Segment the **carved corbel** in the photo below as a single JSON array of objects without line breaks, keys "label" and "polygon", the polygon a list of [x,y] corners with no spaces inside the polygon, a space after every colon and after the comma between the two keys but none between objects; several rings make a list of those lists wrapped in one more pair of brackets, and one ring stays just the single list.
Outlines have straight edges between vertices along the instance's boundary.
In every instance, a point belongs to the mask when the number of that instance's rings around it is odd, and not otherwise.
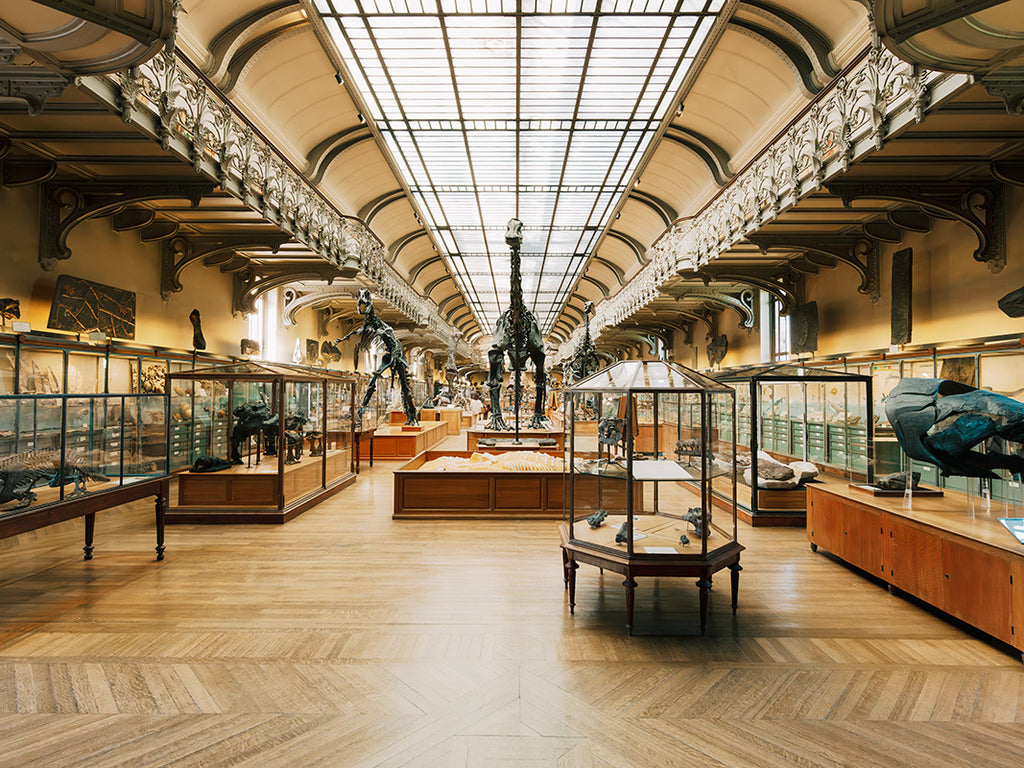
[{"label": "carved corbel", "polygon": [[841,198],[844,205],[849,208],[854,200],[863,199],[890,200],[916,206],[927,214],[961,222],[974,232],[978,240],[978,247],[972,256],[975,260],[986,264],[993,273],[999,273],[1006,263],[1006,221],[1005,196],[1001,184],[944,183],[933,185],[928,184],[881,181],[870,182],[836,181],[827,185],[829,192]]},{"label": "carved corbel", "polygon": [[103,182],[75,185],[47,183],[42,187],[42,201],[39,261],[44,270],[53,270],[58,262],[72,256],[67,241],[72,230],[84,221],[117,213],[132,203],[156,200],[186,198],[197,208],[202,197],[211,194],[215,185],[209,181],[139,183]]},{"label": "carved corbel", "polygon": [[183,287],[179,279],[185,268],[201,260],[205,266],[219,266],[222,272],[232,272],[247,266],[249,260],[245,259],[241,264],[236,264],[237,250],[268,250],[275,254],[290,238],[286,233],[268,233],[261,235],[249,235],[210,237],[172,237],[164,242],[161,264],[161,296],[166,301],[172,293],[181,291]]},{"label": "carved corbel", "polygon": [[787,315],[802,299],[805,276],[794,270],[787,269],[783,270],[773,269],[769,270],[748,268],[745,272],[732,272],[730,266],[711,263],[697,270],[683,270],[678,273],[683,279],[701,279],[706,286],[713,282],[743,285],[766,292],[778,299],[781,305],[780,314]]},{"label": "carved corbel", "polygon": [[870,297],[873,303],[880,299],[879,268],[880,254],[874,241],[866,237],[755,233],[746,238],[764,254],[771,250],[785,250],[803,253],[802,257],[791,262],[792,268],[805,273],[816,273],[819,267],[835,268],[839,262],[852,267],[860,278],[859,292]]},{"label": "carved corbel", "polygon": [[330,284],[338,277],[338,271],[333,265],[325,263],[321,265],[304,265],[303,269],[292,266],[277,267],[273,269],[259,270],[250,267],[233,273],[233,290],[232,311],[233,315],[254,312],[255,303],[263,294],[292,282],[305,281],[324,281]]},{"label": "carved corbel", "polygon": [[71,81],[67,77],[43,67],[30,65],[0,64],[0,99],[14,100],[23,102],[31,116],[38,116],[42,111],[47,99],[60,96]]},{"label": "carved corbel", "polygon": [[55,175],[57,168],[56,164],[53,160],[25,159],[12,159],[8,157],[12,144],[9,139],[0,139],[0,187],[8,188],[29,185],[46,181]]}]

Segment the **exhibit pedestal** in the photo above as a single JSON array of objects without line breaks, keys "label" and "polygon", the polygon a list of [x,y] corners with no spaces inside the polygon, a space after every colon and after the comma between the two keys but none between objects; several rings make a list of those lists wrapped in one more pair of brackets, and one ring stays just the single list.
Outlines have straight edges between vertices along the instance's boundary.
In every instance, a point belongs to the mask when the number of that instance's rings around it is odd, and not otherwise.
[{"label": "exhibit pedestal", "polygon": [[[348,450],[328,451],[326,456],[303,456],[298,463],[284,465],[284,471],[280,473],[276,456],[251,466],[241,465],[210,473],[183,472],[178,477],[177,503],[169,508],[166,517],[168,523],[284,523],[354,482],[355,476],[349,469],[352,460]],[[336,478],[324,486],[321,482],[324,463],[329,478]]]},{"label": "exhibit pedestal", "polygon": [[447,426],[444,422],[421,422],[422,429],[413,432],[403,431],[401,426],[390,425],[378,428],[375,433],[372,448],[372,457],[377,460],[386,459],[410,459],[443,441],[447,436]]}]

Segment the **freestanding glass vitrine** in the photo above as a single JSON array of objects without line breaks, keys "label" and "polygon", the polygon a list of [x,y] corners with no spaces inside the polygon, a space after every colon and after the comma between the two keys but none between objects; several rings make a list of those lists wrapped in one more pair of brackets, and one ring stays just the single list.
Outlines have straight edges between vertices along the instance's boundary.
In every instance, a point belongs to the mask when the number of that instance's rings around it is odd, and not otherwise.
[{"label": "freestanding glass vitrine", "polygon": [[[801,477],[816,478],[819,471],[851,482],[870,483],[874,476],[872,379],[868,376],[821,368],[784,364],[771,364],[714,373],[715,381],[735,387],[737,394],[737,419],[734,427],[737,449],[738,513],[743,520],[755,526],[805,525],[806,519],[806,492]],[[785,479],[780,464],[794,471]],[[715,482],[716,491],[722,490],[722,481]]]},{"label": "freestanding glass vitrine", "polygon": [[[735,509],[734,442],[726,427],[735,421],[735,391],[689,369],[664,361],[621,361],[582,380],[564,392],[570,468],[565,496],[565,519],[561,526],[564,573],[571,611],[575,608],[575,574],[580,561],[625,575],[627,630],[632,631],[636,576],[698,576],[701,629],[705,631],[712,573],[727,567],[732,571],[732,609],[736,610],[740,552]],[[713,493],[712,480],[719,476],[731,478],[724,493]],[[597,432],[576,429],[577,420],[589,424],[597,420]]]},{"label": "freestanding glass vitrine", "polygon": [[168,452],[171,470],[179,472],[177,499],[168,512],[168,522],[285,522],[354,481],[354,380],[330,370],[248,361],[230,365],[172,373],[167,376],[170,421]]}]

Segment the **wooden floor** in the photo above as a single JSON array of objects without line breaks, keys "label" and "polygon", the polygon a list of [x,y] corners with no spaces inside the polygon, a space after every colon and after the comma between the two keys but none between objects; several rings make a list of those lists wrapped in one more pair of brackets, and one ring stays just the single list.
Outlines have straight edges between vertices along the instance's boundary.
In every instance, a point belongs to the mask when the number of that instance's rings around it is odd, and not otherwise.
[{"label": "wooden floor", "polygon": [[699,636],[697,590],[690,581],[640,580],[634,638],[625,636],[622,578],[581,566],[575,617],[568,612],[554,522],[391,521],[392,472],[399,462],[377,462],[355,485],[284,526],[175,526],[167,531],[167,560],[154,562],[150,505],[143,501],[98,517],[95,560],[81,561],[81,520],[0,542],[0,767],[27,768],[186,766],[276,768],[351,766],[699,766],[1024,767],[1024,668],[1016,657],[808,548],[803,530],[740,527],[744,552],[738,615],[729,612],[726,579],[713,590],[708,634]]}]

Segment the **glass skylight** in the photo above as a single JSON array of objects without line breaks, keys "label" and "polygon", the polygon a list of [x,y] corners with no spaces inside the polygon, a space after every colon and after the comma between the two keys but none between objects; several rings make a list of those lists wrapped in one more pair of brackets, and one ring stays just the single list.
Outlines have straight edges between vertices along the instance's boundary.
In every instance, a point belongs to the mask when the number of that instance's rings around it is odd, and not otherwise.
[{"label": "glass skylight", "polygon": [[507,221],[515,216],[524,222],[522,261],[524,299],[546,335],[620,198],[624,195],[644,152],[668,110],[725,0],[315,0],[316,6],[372,119],[443,251],[449,267],[485,332],[491,330],[500,312],[508,306],[510,261],[504,234]]}]

